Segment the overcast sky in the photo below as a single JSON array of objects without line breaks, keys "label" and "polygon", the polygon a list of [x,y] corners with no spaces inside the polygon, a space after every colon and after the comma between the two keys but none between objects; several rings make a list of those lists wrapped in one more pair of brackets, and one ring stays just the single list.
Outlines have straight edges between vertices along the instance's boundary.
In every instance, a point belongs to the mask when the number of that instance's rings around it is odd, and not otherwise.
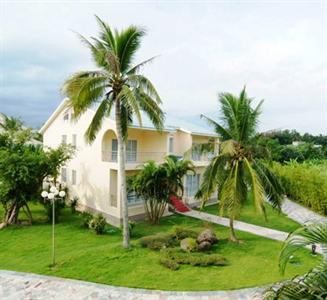
[{"label": "overcast sky", "polygon": [[96,35],[98,28],[93,14],[98,15],[112,26],[121,28],[132,23],[147,27],[147,34],[136,59],[141,60],[160,54],[156,61],[144,69],[144,73],[154,82],[164,102],[164,109],[169,115],[197,121],[201,112],[215,117],[218,110],[218,92],[239,93],[245,84],[248,94],[258,100],[265,99],[260,126],[261,130],[294,128],[302,132],[327,133],[327,1],[212,1],[208,2],[176,1],[38,1],[0,1],[0,42],[1,46],[0,67],[0,111],[13,116],[21,116],[29,126],[39,126],[46,120],[62,99],[60,88],[64,80],[74,71],[94,69],[89,53],[72,31],[78,32],[86,36]]}]

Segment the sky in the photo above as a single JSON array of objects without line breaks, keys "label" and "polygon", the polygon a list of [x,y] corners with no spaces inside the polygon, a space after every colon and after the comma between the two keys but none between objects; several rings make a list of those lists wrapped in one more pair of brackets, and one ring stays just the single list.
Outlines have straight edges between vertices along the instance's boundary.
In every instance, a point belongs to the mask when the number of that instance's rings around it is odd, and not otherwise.
[{"label": "sky", "polygon": [[278,0],[274,1],[117,1],[12,1],[0,0],[0,112],[13,116],[20,116],[28,126],[41,127],[63,98],[60,89],[65,79],[75,71],[95,69],[88,49],[82,45],[75,32],[79,32],[87,37],[95,36],[99,30],[94,15],[98,15],[113,27],[122,28],[132,24],[143,26],[148,30],[136,58],[136,62],[159,54],[153,63],[141,70],[155,85],[163,101],[163,108],[168,115],[198,123],[201,112],[214,118],[219,118],[218,94],[224,92],[238,94],[245,85],[249,96],[255,99],[254,104],[264,98],[263,112],[260,121],[260,130],[285,129],[296,129],[302,133],[327,134],[327,1]]}]

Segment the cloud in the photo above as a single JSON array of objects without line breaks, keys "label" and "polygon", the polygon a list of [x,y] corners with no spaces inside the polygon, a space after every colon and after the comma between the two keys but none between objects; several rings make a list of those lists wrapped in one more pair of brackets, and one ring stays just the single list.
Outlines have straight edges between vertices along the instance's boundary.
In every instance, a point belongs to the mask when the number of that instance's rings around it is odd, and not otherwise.
[{"label": "cloud", "polygon": [[164,102],[164,109],[171,115],[193,120],[201,113],[215,115],[218,108],[217,99],[218,93],[226,91],[238,93],[246,83],[249,96],[265,100],[261,129],[265,130],[278,127],[293,128],[303,131],[326,132],[327,96],[327,42],[326,6],[324,2],[306,3],[300,2],[275,3],[265,2],[237,3],[233,2],[201,3],[164,2],[95,3],[63,1],[28,3],[10,1],[3,4],[4,12],[0,20],[1,34],[0,78],[1,82],[0,99],[0,111],[22,116],[28,124],[39,125],[45,121],[61,99],[59,91],[64,79],[75,71],[94,68],[88,50],[83,47],[73,31],[77,31],[88,37],[98,32],[94,14],[98,15],[116,27],[122,27],[132,23],[146,26],[148,33],[137,56],[138,61],[161,54],[153,63],[145,67],[143,71],[155,84]]}]

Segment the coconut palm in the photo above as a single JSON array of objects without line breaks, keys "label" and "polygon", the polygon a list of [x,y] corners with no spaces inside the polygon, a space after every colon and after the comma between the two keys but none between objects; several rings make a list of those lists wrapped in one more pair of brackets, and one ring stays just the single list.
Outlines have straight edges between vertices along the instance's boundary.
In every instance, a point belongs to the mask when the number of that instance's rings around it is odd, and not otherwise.
[{"label": "coconut palm", "polygon": [[311,270],[304,276],[297,277],[292,280],[286,281],[267,290],[265,294],[265,299],[270,300],[285,299],[289,300],[306,299],[310,300],[327,299],[327,222],[322,223],[312,224],[298,229],[289,235],[281,252],[279,264],[281,272],[284,273],[287,264],[295,251],[305,246],[318,245],[320,244],[324,257],[321,263],[316,267]]},{"label": "coconut palm", "polygon": [[168,156],[163,164],[160,165],[153,161],[146,162],[143,167],[137,175],[129,178],[128,183],[129,190],[135,192],[137,196],[142,198],[144,201],[144,205],[147,217],[151,224],[158,224],[169,202],[170,196],[174,194],[179,195],[183,195],[183,177],[189,172],[194,172],[193,165],[190,160],[183,160],[173,156]]},{"label": "coconut palm", "polygon": [[153,57],[133,66],[135,54],[140,47],[142,38],[145,34],[144,29],[136,26],[130,26],[120,31],[112,29],[98,17],[96,18],[100,28],[99,37],[93,37],[89,40],[80,35],[81,40],[91,51],[95,63],[99,69],[92,71],[83,71],[76,73],[65,81],[62,89],[64,94],[69,98],[69,102],[74,112],[74,117],[77,118],[90,107],[99,104],[96,112],[85,134],[86,140],[90,143],[95,139],[105,117],[110,115],[111,111],[115,109],[115,116],[119,154],[118,158],[123,219],[123,247],[129,247],[128,212],[126,189],[125,166],[125,142],[127,138],[128,127],[131,123],[134,115],[142,126],[141,110],[147,115],[155,127],[159,130],[163,127],[164,114],[160,108],[161,100],[155,88],[149,79],[139,73],[141,67],[153,60]]},{"label": "coconut palm", "polygon": [[230,221],[230,240],[238,242],[234,229],[234,219],[238,217],[243,203],[249,198],[251,198],[257,210],[265,215],[265,208],[264,203],[266,198],[272,203],[274,207],[279,207],[282,197],[282,188],[278,179],[267,166],[263,163],[261,159],[256,158],[255,143],[255,135],[257,131],[258,118],[261,112],[262,101],[254,108],[252,107],[253,99],[248,97],[244,87],[239,96],[235,96],[229,93],[223,93],[219,95],[219,100],[221,107],[221,119],[217,122],[206,116],[202,116],[215,130],[221,141],[219,154],[213,158],[203,175],[203,179],[195,198],[202,199],[203,205],[217,189],[221,214],[227,211]]}]

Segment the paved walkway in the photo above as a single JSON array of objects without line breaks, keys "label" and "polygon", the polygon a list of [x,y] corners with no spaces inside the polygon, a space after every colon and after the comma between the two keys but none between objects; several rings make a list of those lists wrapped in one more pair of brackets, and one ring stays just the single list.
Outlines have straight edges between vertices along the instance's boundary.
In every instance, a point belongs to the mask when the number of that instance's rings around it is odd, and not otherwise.
[{"label": "paved walkway", "polygon": [[173,292],[152,290],[125,288],[105,285],[75,280],[25,273],[0,270],[0,299],[5,300],[92,300],[184,300],[262,300],[261,294],[264,288],[253,288],[230,291],[204,292]]},{"label": "paved walkway", "polygon": [[282,212],[286,214],[289,218],[303,225],[305,224],[309,224],[315,222],[327,221],[327,218],[320,215],[314,212],[309,209],[302,206],[286,198],[285,198],[281,208]]}]

